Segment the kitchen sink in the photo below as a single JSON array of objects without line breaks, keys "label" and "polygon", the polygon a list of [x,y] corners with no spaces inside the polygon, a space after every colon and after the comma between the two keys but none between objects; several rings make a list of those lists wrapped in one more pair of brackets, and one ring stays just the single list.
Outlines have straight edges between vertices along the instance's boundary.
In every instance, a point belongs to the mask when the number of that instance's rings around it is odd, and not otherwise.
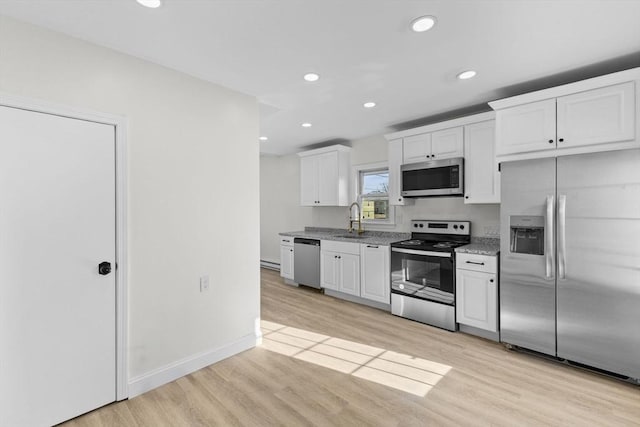
[{"label": "kitchen sink", "polygon": [[343,235],[340,235],[334,236],[340,238],[359,239],[369,237],[363,234],[347,234]]}]

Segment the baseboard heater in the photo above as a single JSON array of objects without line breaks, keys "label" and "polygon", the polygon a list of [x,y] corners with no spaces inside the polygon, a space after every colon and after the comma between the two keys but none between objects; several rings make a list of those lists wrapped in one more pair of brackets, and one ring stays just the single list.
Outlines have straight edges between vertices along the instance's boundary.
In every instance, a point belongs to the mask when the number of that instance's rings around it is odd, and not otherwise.
[{"label": "baseboard heater", "polygon": [[278,263],[273,262],[264,260],[260,260],[260,265],[263,269],[264,268],[276,271],[280,271],[280,264]]}]

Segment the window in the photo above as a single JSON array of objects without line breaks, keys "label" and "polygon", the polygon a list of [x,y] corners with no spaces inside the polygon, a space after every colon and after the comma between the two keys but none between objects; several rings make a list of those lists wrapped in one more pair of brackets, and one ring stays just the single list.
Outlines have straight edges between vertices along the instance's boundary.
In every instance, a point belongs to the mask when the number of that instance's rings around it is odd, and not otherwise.
[{"label": "window", "polygon": [[361,165],[354,168],[354,176],[356,184],[356,199],[362,209],[362,214],[363,222],[370,224],[390,225],[394,224],[394,215],[393,208],[389,203],[388,189],[389,187],[389,174],[388,167],[384,164]]},{"label": "window", "polygon": [[387,220],[389,207],[388,194],[388,184],[389,174],[387,169],[374,171],[360,171],[360,178],[361,183],[360,202],[362,209],[363,218],[366,220]]}]

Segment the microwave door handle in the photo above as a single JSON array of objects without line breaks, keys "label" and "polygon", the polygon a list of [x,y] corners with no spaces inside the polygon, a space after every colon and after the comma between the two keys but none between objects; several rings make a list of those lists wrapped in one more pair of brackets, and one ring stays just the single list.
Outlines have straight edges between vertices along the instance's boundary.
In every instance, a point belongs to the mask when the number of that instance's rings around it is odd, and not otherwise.
[{"label": "microwave door handle", "polygon": [[548,195],[546,198],[546,215],[545,217],[546,221],[544,234],[545,250],[544,249],[545,255],[546,279],[554,279],[555,262],[554,249],[554,219],[554,195]]},{"label": "microwave door handle", "polygon": [[566,279],[566,195],[559,195],[558,198],[558,275],[560,279]]}]

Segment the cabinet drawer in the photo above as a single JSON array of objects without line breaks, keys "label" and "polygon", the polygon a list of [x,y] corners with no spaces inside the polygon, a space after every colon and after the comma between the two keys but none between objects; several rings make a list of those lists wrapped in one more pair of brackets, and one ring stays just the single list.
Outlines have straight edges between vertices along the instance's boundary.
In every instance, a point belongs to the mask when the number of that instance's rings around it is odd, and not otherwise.
[{"label": "cabinet drawer", "polygon": [[280,244],[283,245],[290,246],[288,245],[293,246],[294,242],[294,237],[288,236],[280,236]]},{"label": "cabinet drawer", "polygon": [[321,240],[321,251],[328,251],[358,255],[360,255],[360,243],[343,242],[326,240]]},{"label": "cabinet drawer", "polygon": [[456,253],[456,265],[458,269],[468,270],[482,272],[493,273],[497,273],[497,257],[493,256],[463,253]]}]

